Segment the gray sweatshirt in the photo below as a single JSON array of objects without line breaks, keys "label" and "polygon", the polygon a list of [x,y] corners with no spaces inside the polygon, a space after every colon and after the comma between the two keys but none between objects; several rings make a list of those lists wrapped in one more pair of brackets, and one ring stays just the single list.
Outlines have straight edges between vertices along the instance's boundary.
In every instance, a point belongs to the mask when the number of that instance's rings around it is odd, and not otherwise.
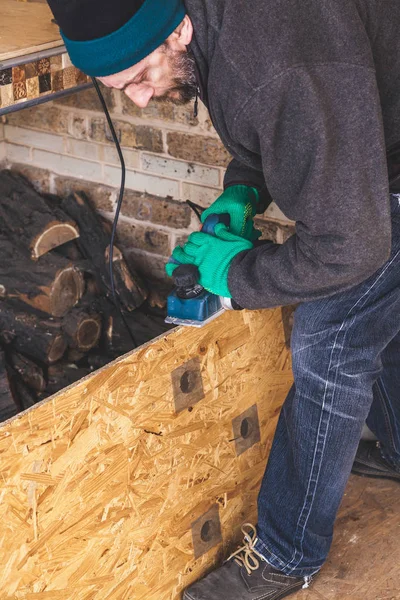
[{"label": "gray sweatshirt", "polygon": [[184,0],[194,26],[194,37],[191,47],[196,60],[207,106],[215,128],[234,159],[226,172],[225,186],[243,183],[259,188],[264,198],[272,198],[287,217],[296,222],[296,234],[282,245],[266,243],[238,255],[230,267],[228,284],[234,300],[245,308],[264,308],[312,300],[331,295],[364,281],[388,259],[391,245],[391,228],[387,150],[397,159],[396,145],[400,140],[400,0]]}]

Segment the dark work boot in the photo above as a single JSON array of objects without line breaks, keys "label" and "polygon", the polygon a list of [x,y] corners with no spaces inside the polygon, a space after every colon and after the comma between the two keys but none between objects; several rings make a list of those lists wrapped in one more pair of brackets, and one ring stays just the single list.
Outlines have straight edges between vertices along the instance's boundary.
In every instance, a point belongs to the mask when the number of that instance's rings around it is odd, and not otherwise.
[{"label": "dark work boot", "polygon": [[379,442],[362,440],[359,445],[352,469],[352,473],[358,475],[376,478],[383,478],[395,480],[400,482],[400,470],[397,470],[388,463],[382,456],[381,451],[379,446]]},{"label": "dark work boot", "polygon": [[244,545],[229,557],[222,567],[212,572],[207,576],[192,585],[184,592],[183,600],[277,600],[285,597],[303,588],[308,588],[312,577],[299,577],[286,575],[269,565],[261,555],[253,548],[257,538],[257,532],[253,525],[247,523],[241,528],[244,535]]}]

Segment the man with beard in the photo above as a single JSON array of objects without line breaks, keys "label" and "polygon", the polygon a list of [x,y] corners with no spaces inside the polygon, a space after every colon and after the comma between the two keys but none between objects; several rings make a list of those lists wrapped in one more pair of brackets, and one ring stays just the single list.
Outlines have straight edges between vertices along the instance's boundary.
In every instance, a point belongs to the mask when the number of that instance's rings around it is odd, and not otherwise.
[{"label": "man with beard", "polygon": [[[224,565],[186,590],[185,600],[276,600],[307,586],[325,562],[330,547],[335,518],[351,469],[358,474],[400,480],[400,201],[400,39],[396,25],[400,23],[400,3],[396,0],[252,0],[124,0],[49,0],[73,62],[86,73],[99,78],[105,85],[124,91],[137,106],[145,108],[152,99],[184,103],[199,95],[209,109],[214,126],[233,158],[226,172],[224,192],[205,213],[230,213],[230,226],[218,225],[215,236],[194,232],[185,245],[172,253],[178,262],[198,265],[201,285],[249,310],[298,303],[292,341],[294,384],[282,410],[258,502],[258,525],[245,527],[244,544]],[[252,218],[263,211],[272,198],[296,226],[296,234],[282,245],[259,241]],[[380,443],[359,442],[365,421]]]}]

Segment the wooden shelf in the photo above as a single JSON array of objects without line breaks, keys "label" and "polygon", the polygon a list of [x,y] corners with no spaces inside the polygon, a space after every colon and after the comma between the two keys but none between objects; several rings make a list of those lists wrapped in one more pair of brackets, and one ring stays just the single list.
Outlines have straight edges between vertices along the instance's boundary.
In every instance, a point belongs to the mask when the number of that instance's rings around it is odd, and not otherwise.
[{"label": "wooden shelf", "polygon": [[45,0],[0,0],[0,115],[48,101],[60,96],[88,87],[91,83],[90,79],[71,64],[57,25],[52,22],[53,16]]},{"label": "wooden shelf", "polygon": [[39,1],[0,0],[1,7],[0,32],[0,63],[46,50],[59,48],[63,46],[63,42],[60,36],[58,26],[52,22],[53,17],[47,3]]}]

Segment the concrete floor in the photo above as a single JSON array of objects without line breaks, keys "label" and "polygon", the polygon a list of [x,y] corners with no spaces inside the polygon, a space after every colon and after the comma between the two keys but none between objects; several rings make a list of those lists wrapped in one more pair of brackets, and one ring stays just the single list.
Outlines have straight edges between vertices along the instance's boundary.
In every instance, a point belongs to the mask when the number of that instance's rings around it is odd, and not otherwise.
[{"label": "concrete floor", "polygon": [[334,541],[328,561],[311,588],[289,597],[295,600],[400,600],[400,484],[396,482],[377,480],[351,476],[336,524]]}]

